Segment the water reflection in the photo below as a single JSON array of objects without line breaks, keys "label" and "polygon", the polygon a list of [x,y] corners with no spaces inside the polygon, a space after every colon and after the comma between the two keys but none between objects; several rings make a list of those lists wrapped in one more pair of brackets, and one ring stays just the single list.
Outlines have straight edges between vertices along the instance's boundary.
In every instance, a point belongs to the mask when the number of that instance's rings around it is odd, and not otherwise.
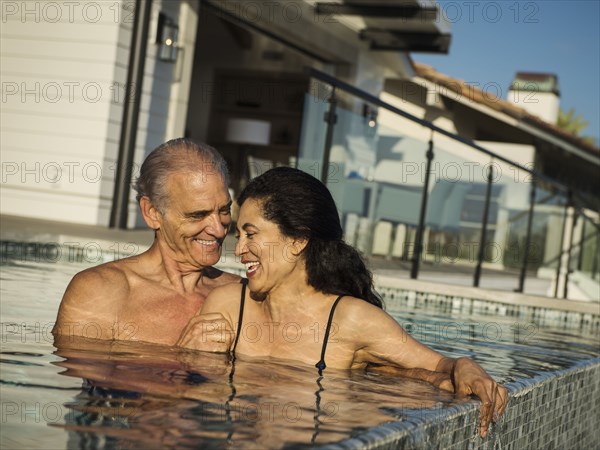
[{"label": "water reflection", "polygon": [[[0,448],[82,448],[245,447],[297,447],[326,444],[359,434],[363,430],[392,420],[415,421],[437,412],[452,402],[451,396],[426,384],[385,375],[327,371],[319,384],[315,368],[280,362],[237,361],[231,381],[231,362],[222,355],[188,353],[165,347],[138,344],[67,340],[59,343],[54,357],[53,337],[50,333],[62,294],[71,277],[83,267],[74,264],[2,264],[0,290],[2,305],[0,312],[3,331],[0,358],[3,416]],[[507,317],[493,313],[482,315],[448,309],[444,315],[435,307],[408,306],[399,299],[387,298],[387,310],[418,339],[450,356],[472,356],[499,381],[522,380],[598,356],[598,330],[561,328],[535,324],[535,318]]]},{"label": "water reflection", "polygon": [[219,447],[267,448],[292,446],[311,446],[340,441],[367,429],[392,420],[411,420],[425,413],[431,413],[456,402],[452,395],[421,382],[381,374],[327,370],[323,377],[319,377],[315,368],[274,360],[264,361],[236,359],[235,364],[225,355],[185,351],[168,347],[138,343],[69,339],[59,343],[55,354],[65,359],[54,364],[66,369],[60,374],[83,379],[81,392],[72,400],[64,405],[68,411],[61,426],[69,431],[69,447],[84,448],[126,448],[135,447],[154,448],[200,446],[204,448]]}]

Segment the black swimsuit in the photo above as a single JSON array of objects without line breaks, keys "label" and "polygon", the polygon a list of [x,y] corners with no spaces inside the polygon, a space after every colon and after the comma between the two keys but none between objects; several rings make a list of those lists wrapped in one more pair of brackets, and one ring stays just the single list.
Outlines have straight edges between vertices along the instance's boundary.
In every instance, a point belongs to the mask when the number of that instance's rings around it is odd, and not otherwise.
[{"label": "black swimsuit", "polygon": [[[322,371],[326,368],[325,357],[325,353],[335,310],[340,300],[342,299],[343,295],[339,295],[333,304],[330,312],[326,328],[321,354],[321,359],[314,365],[319,371],[319,375],[322,375]],[[242,288],[240,303],[240,308],[237,331],[236,336],[232,350],[232,356],[235,360],[235,352],[242,329],[243,314],[245,301],[245,294],[248,279],[243,279],[242,282],[243,287]]]}]

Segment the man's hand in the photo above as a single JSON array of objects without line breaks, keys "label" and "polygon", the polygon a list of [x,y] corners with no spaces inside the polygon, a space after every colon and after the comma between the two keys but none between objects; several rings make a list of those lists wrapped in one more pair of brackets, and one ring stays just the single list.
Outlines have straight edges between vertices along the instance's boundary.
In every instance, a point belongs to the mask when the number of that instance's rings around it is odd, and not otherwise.
[{"label": "man's hand", "polygon": [[197,350],[213,352],[228,352],[233,341],[235,334],[229,321],[220,313],[209,313],[195,316],[189,321],[176,344],[178,346]]},{"label": "man's hand", "polygon": [[497,383],[475,362],[468,358],[458,358],[454,363],[451,375],[454,386],[455,393],[459,395],[476,395],[482,402],[479,420],[479,429],[481,438],[486,436],[491,422],[496,422],[504,412],[508,401],[508,392],[505,387]]}]

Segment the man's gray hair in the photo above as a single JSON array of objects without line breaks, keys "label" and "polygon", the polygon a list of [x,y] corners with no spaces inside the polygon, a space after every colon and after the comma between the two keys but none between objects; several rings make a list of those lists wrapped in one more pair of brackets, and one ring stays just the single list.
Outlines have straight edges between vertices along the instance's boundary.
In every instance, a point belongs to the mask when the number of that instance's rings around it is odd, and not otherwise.
[{"label": "man's gray hair", "polygon": [[198,143],[186,138],[177,138],[162,144],[151,152],[144,161],[140,169],[140,174],[135,183],[136,197],[138,201],[144,196],[148,197],[154,206],[164,213],[168,202],[168,193],[166,189],[167,178],[170,174],[178,172],[200,172],[206,174],[220,174],[228,187],[229,183],[229,173],[226,162],[220,153],[207,144]]}]

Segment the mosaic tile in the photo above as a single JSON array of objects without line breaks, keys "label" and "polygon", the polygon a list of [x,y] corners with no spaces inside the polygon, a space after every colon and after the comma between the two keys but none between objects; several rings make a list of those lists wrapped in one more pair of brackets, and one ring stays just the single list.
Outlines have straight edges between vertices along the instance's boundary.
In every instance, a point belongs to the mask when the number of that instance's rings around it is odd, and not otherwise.
[{"label": "mosaic tile", "polygon": [[594,358],[567,369],[508,384],[511,399],[502,421],[494,427],[486,439],[474,437],[479,402],[473,402],[455,406],[439,414],[428,417],[409,427],[404,423],[393,423],[370,430],[358,439],[351,439],[323,448],[348,449],[360,448],[379,449],[393,448],[405,450],[428,449],[471,449],[475,450],[510,449],[547,449],[574,450],[599,448],[597,431],[600,420],[600,391],[598,387],[600,375],[600,358]]}]

